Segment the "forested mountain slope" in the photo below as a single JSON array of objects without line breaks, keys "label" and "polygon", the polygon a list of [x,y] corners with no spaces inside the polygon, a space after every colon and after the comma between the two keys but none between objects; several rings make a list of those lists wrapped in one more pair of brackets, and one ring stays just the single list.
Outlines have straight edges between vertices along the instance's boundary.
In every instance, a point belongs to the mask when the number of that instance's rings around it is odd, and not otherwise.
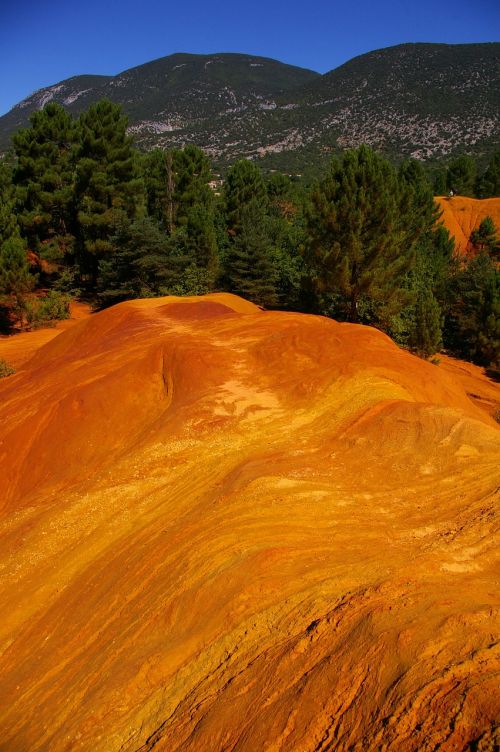
[{"label": "forested mountain slope", "polygon": [[263,164],[293,172],[322,166],[334,152],[366,142],[394,159],[413,157],[425,160],[438,160],[463,152],[486,160],[500,140],[499,119],[500,106],[499,43],[453,45],[437,44],[405,44],[360,55],[325,75],[256,56],[224,53],[209,55],[173,54],[112,76],[77,76],[34,93],[0,119],[0,148],[7,149],[12,132],[27,124],[29,115],[49,101],[57,101],[76,114],[104,96],[123,106],[139,145],[145,148],[182,146],[187,143],[197,143],[221,166],[242,157],[263,159]]}]

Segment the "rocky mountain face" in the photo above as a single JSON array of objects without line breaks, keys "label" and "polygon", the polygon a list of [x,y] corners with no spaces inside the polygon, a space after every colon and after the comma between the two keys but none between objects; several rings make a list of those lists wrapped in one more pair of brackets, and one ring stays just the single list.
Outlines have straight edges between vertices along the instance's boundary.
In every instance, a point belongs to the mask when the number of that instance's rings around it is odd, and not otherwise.
[{"label": "rocky mountain face", "polygon": [[334,153],[366,142],[394,159],[409,157],[425,160],[441,160],[462,152],[486,160],[500,141],[499,115],[500,111],[500,43],[455,45],[435,44],[407,44],[376,51],[355,58],[325,75],[256,56],[223,53],[210,55],[175,54],[126,71],[116,76],[78,76],[33,93],[0,119],[0,148],[7,149],[13,131],[28,124],[29,115],[50,101],[59,102],[75,115],[105,96],[122,105],[130,120],[130,130],[141,148],[168,148],[193,142],[205,149],[220,167],[242,157],[261,160],[263,165],[292,171],[321,166]]}]

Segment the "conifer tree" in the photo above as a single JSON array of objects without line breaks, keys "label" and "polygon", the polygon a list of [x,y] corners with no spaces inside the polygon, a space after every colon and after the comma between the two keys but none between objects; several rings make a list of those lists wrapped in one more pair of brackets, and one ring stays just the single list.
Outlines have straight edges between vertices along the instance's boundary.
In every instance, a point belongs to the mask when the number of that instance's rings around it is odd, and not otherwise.
[{"label": "conifer tree", "polygon": [[452,161],[448,167],[447,176],[447,189],[455,195],[468,196],[474,196],[475,192],[475,186],[477,169],[476,164],[473,158],[467,155],[461,155]]},{"label": "conifer tree", "polygon": [[186,255],[188,266],[195,267],[204,278],[206,288],[211,289],[214,284],[218,266],[218,257],[214,195],[209,185],[212,176],[210,163],[204,152],[196,146],[190,145],[181,150],[177,149],[167,153],[156,150],[144,158],[144,170],[148,207],[150,215],[155,217],[179,248],[179,254]]},{"label": "conifer tree", "polygon": [[259,168],[248,160],[239,160],[228,170],[224,184],[223,197],[228,230],[230,234],[237,234],[242,223],[242,216],[247,215],[246,208],[251,202],[254,215],[258,212],[261,217],[265,216],[268,210],[268,198],[262,174]]},{"label": "conifer tree", "polygon": [[487,253],[483,252],[463,264],[451,278],[449,284],[449,292],[450,302],[448,308],[444,333],[445,346],[460,357],[469,359],[482,365],[500,365],[500,273],[496,264]]},{"label": "conifer tree", "polygon": [[33,289],[36,280],[30,273],[26,249],[23,240],[17,235],[13,235],[0,245],[0,295],[8,296],[14,301],[14,309],[22,325],[25,308],[25,294]]},{"label": "conifer tree", "polygon": [[496,151],[491,160],[485,172],[478,181],[477,194],[479,198],[500,197],[500,151]]},{"label": "conifer tree", "polygon": [[227,233],[227,244],[224,255],[222,284],[224,288],[262,305],[272,306],[277,304],[276,273],[272,260],[272,245],[269,232],[269,203],[265,185],[261,172],[257,166],[246,160],[240,160],[229,169],[224,184],[223,199],[225,210]]},{"label": "conifer tree", "polygon": [[435,220],[434,208],[430,206],[431,192],[407,180],[400,180],[395,170],[389,163],[366,146],[345,152],[342,161],[333,160],[329,173],[313,192],[308,221],[310,240],[305,260],[320,291],[337,292],[344,302],[344,316],[351,321],[359,321],[361,303],[371,308],[384,306],[394,311],[407,301],[402,281],[414,262],[416,242],[432,225]]},{"label": "conifer tree", "polygon": [[110,241],[116,249],[112,256],[101,259],[99,266],[99,281],[98,294],[101,301],[106,305],[132,298],[153,296],[172,293],[181,281],[183,270],[186,266],[186,259],[179,256],[171,238],[159,227],[155,219],[147,216],[131,222],[125,219],[117,228]]},{"label": "conifer tree", "polygon": [[19,235],[19,228],[17,220],[17,215],[15,211],[15,206],[14,187],[12,181],[12,169],[11,165],[4,161],[0,161],[0,246],[11,237]]},{"label": "conifer tree", "polygon": [[497,229],[491,217],[487,215],[481,222],[478,228],[471,233],[470,240],[476,253],[485,252],[493,258],[498,258],[500,251],[499,239],[497,233]]},{"label": "conifer tree", "polygon": [[75,140],[76,136],[74,122],[61,106],[50,102],[43,110],[34,113],[30,118],[31,124],[29,128],[21,129],[12,137],[17,161],[12,178],[16,189],[16,203],[21,231],[30,248],[52,261],[59,261],[72,254],[74,241],[74,207],[73,203]]},{"label": "conifer tree", "polygon": [[414,326],[410,340],[410,344],[420,356],[427,358],[437,352],[442,347],[442,316],[440,307],[429,286],[424,286],[418,292],[415,310]]},{"label": "conifer tree", "polygon": [[263,221],[262,208],[257,200],[247,202],[238,210],[238,218],[237,229],[231,239],[225,260],[224,275],[224,285],[226,289],[258,304],[271,307],[277,304],[276,281],[276,271],[272,262],[272,247]]},{"label": "conifer tree", "polygon": [[132,146],[132,138],[126,134],[127,118],[123,116],[120,107],[106,100],[102,100],[81,115],[78,122],[79,144],[77,155],[76,194],[78,226],[78,259],[82,277],[95,285],[97,281],[99,262],[113,253],[115,248],[111,239],[124,221],[131,221],[144,214],[144,188]]}]

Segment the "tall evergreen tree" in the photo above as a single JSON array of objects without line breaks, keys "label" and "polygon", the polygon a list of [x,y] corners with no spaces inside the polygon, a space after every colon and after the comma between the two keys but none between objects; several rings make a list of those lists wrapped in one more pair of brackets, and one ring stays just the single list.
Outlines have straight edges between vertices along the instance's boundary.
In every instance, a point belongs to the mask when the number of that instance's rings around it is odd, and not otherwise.
[{"label": "tall evergreen tree", "polygon": [[23,241],[19,236],[13,235],[0,245],[0,295],[10,297],[13,302],[15,312],[22,325],[25,309],[25,294],[33,289],[36,280],[30,273],[26,249]]},{"label": "tall evergreen tree", "polygon": [[116,250],[111,239],[125,220],[131,221],[144,214],[144,185],[139,173],[137,161],[132,146],[132,138],[126,134],[127,119],[122,113],[120,107],[106,100],[102,100],[81,115],[78,122],[79,144],[77,155],[76,194],[78,229],[78,261],[83,279],[90,280],[93,285],[97,283],[99,263]]},{"label": "tall evergreen tree", "polygon": [[261,207],[257,201],[247,201],[238,212],[238,222],[237,229],[231,239],[225,260],[224,277],[224,286],[229,290],[255,303],[265,306],[275,306],[277,302],[276,281],[276,272],[272,260],[272,248],[263,219]]},{"label": "tall evergreen tree", "polygon": [[179,253],[186,255],[189,266],[193,266],[204,276],[207,288],[213,287],[218,267],[218,255],[214,195],[209,185],[212,175],[210,162],[204,152],[196,146],[190,145],[181,150],[177,149],[170,152],[163,152],[156,150],[144,158],[144,171],[148,209],[151,216],[155,217],[179,248]]},{"label": "tall evergreen tree", "polygon": [[448,191],[456,195],[467,196],[475,196],[475,185],[477,174],[477,167],[474,159],[467,155],[461,155],[452,161],[448,167],[447,178],[447,187]]},{"label": "tall evergreen tree", "polygon": [[478,228],[471,233],[470,240],[476,253],[485,252],[493,258],[498,258],[500,253],[500,242],[497,233],[497,229],[491,217],[487,215],[481,222]]},{"label": "tall evergreen tree", "polygon": [[246,207],[251,203],[254,216],[258,211],[263,218],[267,214],[269,204],[265,184],[260,169],[254,164],[247,160],[239,160],[227,171],[223,192],[223,199],[225,207],[226,220],[229,234],[236,234],[239,230],[243,221],[242,216],[247,216]]},{"label": "tall evergreen tree", "polygon": [[306,242],[305,220],[304,213],[306,196],[305,191],[287,176],[276,172],[266,181],[266,188],[269,200],[269,215],[266,220],[267,233],[272,246],[271,256],[276,275],[276,290],[279,307],[295,310],[303,310],[302,293],[305,274],[302,252]]},{"label": "tall evergreen tree", "polygon": [[389,163],[365,145],[358,149],[345,152],[342,161],[333,160],[328,174],[313,192],[308,222],[310,238],[306,261],[320,291],[336,291],[344,302],[344,316],[351,321],[359,321],[361,303],[374,307],[396,309],[405,303],[405,292],[402,284],[405,275],[414,263],[416,242],[435,222],[434,210],[429,205],[430,192],[408,180],[400,180],[395,170]]},{"label": "tall evergreen tree", "polygon": [[500,197],[500,151],[496,151],[483,175],[479,178],[477,188],[477,194],[479,198]]},{"label": "tall evergreen tree", "polygon": [[116,249],[112,256],[101,259],[99,266],[99,281],[98,294],[101,301],[107,305],[131,298],[146,297],[172,293],[181,282],[183,270],[186,266],[186,259],[179,256],[171,238],[158,225],[155,219],[147,216],[131,222],[125,219],[117,228],[115,235],[111,237],[111,242]]},{"label": "tall evergreen tree", "polygon": [[43,110],[34,113],[30,118],[31,126],[18,132],[12,137],[17,161],[12,178],[16,188],[16,202],[21,231],[30,248],[52,261],[59,261],[72,254],[74,242],[74,211],[73,198],[75,142],[75,125],[72,119],[61,106],[50,102]]},{"label": "tall evergreen tree", "polygon": [[5,161],[0,161],[0,246],[11,237],[19,235],[19,229],[15,207],[15,202],[14,187],[12,181],[12,166]]},{"label": "tall evergreen tree", "polygon": [[496,263],[483,251],[462,266],[450,280],[450,302],[444,332],[445,346],[460,357],[466,358],[483,365],[500,365],[500,273]]},{"label": "tall evergreen tree", "polygon": [[442,345],[442,316],[441,309],[429,285],[423,284],[417,293],[414,318],[409,344],[421,357],[428,357],[438,351]]},{"label": "tall evergreen tree", "polygon": [[273,306],[277,304],[276,271],[272,259],[273,249],[269,232],[269,202],[262,174],[257,166],[246,160],[240,160],[229,169],[224,183],[223,198],[225,210],[227,233],[227,244],[223,260],[223,273],[222,284],[227,289],[262,305]]}]

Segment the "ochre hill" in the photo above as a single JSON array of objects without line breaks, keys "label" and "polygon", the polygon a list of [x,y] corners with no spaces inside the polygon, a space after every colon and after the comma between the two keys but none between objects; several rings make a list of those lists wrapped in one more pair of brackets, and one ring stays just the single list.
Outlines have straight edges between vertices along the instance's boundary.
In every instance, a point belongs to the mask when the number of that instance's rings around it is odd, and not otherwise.
[{"label": "ochre hill", "polygon": [[70,305],[70,318],[66,320],[62,320],[55,322],[53,326],[49,326],[33,330],[6,336],[0,336],[0,359],[4,360],[17,369],[25,363],[37,350],[55,337],[59,335],[61,331],[70,328],[76,322],[90,315],[91,311],[90,306],[84,303],[73,301]]},{"label": "ochre hill", "polygon": [[470,236],[473,231],[478,228],[482,220],[487,216],[491,217],[496,227],[500,232],[500,198],[476,199],[460,196],[452,197],[437,197],[436,201],[442,210],[441,221],[455,239],[456,252],[460,255],[468,255],[471,251]]},{"label": "ochre hill", "polygon": [[500,446],[498,426],[450,374],[397,348],[385,335],[371,328],[293,313],[265,312],[232,295],[127,302],[80,321],[38,350],[17,374],[0,382],[1,464],[0,487],[0,751],[5,752],[177,752],[253,752],[494,750],[499,705],[498,599],[494,501]]}]

